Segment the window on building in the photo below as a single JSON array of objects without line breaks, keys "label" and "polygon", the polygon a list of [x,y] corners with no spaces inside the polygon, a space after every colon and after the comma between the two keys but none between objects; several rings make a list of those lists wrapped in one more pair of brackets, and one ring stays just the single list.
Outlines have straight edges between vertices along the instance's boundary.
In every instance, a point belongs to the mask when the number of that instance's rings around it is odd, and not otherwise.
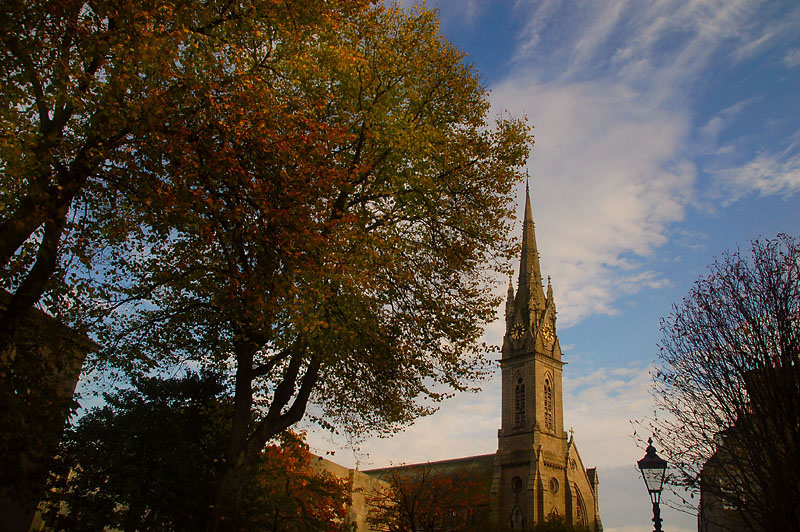
[{"label": "window on building", "polygon": [[544,388],[544,401],[545,427],[549,430],[554,430],[553,413],[553,394],[550,379],[545,379]]},{"label": "window on building", "polygon": [[515,393],[515,426],[522,426],[525,422],[525,386],[521,377],[519,377],[516,384]]},{"label": "window on building", "polygon": [[525,527],[525,519],[523,513],[519,507],[515,506],[509,519],[509,528],[512,530],[523,530]]},{"label": "window on building", "polygon": [[588,520],[585,503],[581,493],[576,484],[573,484],[574,490],[577,496],[576,519],[576,525],[584,527],[588,526]]}]

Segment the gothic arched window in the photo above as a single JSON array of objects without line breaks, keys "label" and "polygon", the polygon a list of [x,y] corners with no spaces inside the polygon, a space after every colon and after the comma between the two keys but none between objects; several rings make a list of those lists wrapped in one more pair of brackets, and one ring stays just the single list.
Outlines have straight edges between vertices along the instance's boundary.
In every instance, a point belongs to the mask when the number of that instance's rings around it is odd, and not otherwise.
[{"label": "gothic arched window", "polygon": [[525,422],[525,386],[521,377],[519,377],[515,389],[515,397],[514,401],[515,407],[515,426],[522,426]]},{"label": "gothic arched window", "polygon": [[544,400],[545,422],[545,426],[547,429],[552,431],[554,429],[553,401],[553,395],[552,386],[549,378],[546,378],[544,384]]},{"label": "gothic arched window", "polygon": [[574,489],[577,496],[576,517],[576,524],[580,526],[584,527],[588,525],[588,517],[586,511],[586,506],[584,500],[580,491],[574,483]]},{"label": "gothic arched window", "polygon": [[509,528],[512,530],[523,530],[525,527],[525,519],[523,514],[521,510],[518,506],[515,506],[509,519]]}]

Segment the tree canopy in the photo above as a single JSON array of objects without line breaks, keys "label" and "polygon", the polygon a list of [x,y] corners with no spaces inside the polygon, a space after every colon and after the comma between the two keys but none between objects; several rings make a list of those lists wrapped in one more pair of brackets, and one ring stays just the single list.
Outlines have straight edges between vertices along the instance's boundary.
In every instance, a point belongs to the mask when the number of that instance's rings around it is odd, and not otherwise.
[{"label": "tree canopy", "polygon": [[[127,231],[126,219],[132,210],[144,210],[163,193],[168,177],[142,164],[144,159],[160,160],[159,150],[183,133],[170,122],[176,112],[201,113],[213,123],[225,119],[208,100],[216,89],[246,82],[246,74],[269,69],[281,51],[291,49],[293,42],[304,42],[320,21],[327,24],[365,6],[364,0],[286,3],[270,0],[236,3],[211,0],[198,2],[182,0],[136,1],[80,0],[36,1],[8,0],[0,12],[0,84],[0,172],[0,281],[15,294],[9,307],[0,314],[0,338],[5,344],[25,312],[45,294],[44,306],[51,312],[73,307],[77,301],[69,295],[89,289],[69,272],[91,263],[93,253],[124,237]],[[257,109],[269,107],[270,101],[262,101]],[[123,207],[118,203],[122,198],[129,203]]]},{"label": "tree canopy", "polygon": [[[492,127],[487,123],[488,101],[475,72],[463,62],[463,56],[439,36],[436,16],[422,8],[412,12],[377,7],[359,12],[339,23],[319,24],[315,32],[269,71],[208,94],[201,112],[173,116],[173,127],[186,133],[182,142],[171,142],[157,161],[144,161],[171,178],[163,194],[139,220],[140,237],[114,258],[125,262],[111,270],[132,272],[131,282],[114,284],[119,298],[145,302],[114,317],[112,334],[105,343],[133,360],[169,361],[177,357],[219,361],[236,371],[236,401],[230,456],[232,464],[246,463],[269,439],[300,419],[311,400],[326,421],[355,431],[392,430],[431,410],[419,397],[439,401],[448,390],[464,390],[484,369],[480,325],[492,320],[497,301],[491,294],[492,272],[504,270],[513,245],[508,235],[512,187],[518,181],[531,137],[523,121],[501,119]],[[238,500],[239,473],[232,471],[223,498]],[[206,106],[223,114],[224,120],[208,120]],[[254,407],[265,413],[255,424]],[[255,113],[253,101],[266,107]]]},{"label": "tree canopy", "polygon": [[[235,400],[226,475],[217,504],[220,523],[240,505],[243,475],[268,440],[299,420],[311,401],[325,422],[357,431],[391,431],[424,413],[450,392],[465,389],[482,374],[485,350],[479,343],[482,324],[492,320],[498,301],[490,294],[494,272],[506,270],[513,245],[508,233],[513,189],[532,142],[526,122],[505,117],[490,122],[488,97],[464,55],[441,37],[435,12],[354,2],[175,2],[11,3],[14,13],[3,22],[8,93],[3,125],[4,215],[0,223],[4,282],[15,291],[11,309],[0,318],[11,321],[49,286],[48,303],[73,317],[88,309],[107,358],[136,373],[188,360],[229,368],[235,375]],[[57,261],[59,242],[77,262]]]},{"label": "tree canopy", "polygon": [[345,520],[346,505],[350,503],[348,481],[321,470],[315,469],[311,462],[318,459],[309,452],[302,435],[290,430],[281,434],[275,443],[267,446],[248,480],[245,496],[242,528],[249,531],[298,532],[351,532],[352,528]]},{"label": "tree canopy", "polygon": [[800,463],[796,460],[800,449],[800,259],[800,243],[788,235],[779,235],[776,239],[753,241],[749,256],[738,252],[726,254],[716,261],[663,323],[658,365],[654,373],[654,395],[659,411],[646,423],[654,432],[672,471],[667,482],[697,492],[702,487],[703,495],[736,512],[754,529],[788,530],[800,528],[800,512],[796,503],[800,498]]},{"label": "tree canopy", "polygon": [[[257,0],[241,3],[212,0],[204,1],[11,0],[0,4],[0,288],[12,294],[0,307],[0,374],[4,382],[35,380],[33,375],[17,375],[18,367],[47,368],[58,373],[49,360],[8,362],[15,357],[39,356],[43,342],[55,348],[49,336],[36,337],[33,347],[19,345],[31,335],[20,334],[26,314],[36,304],[63,323],[105,342],[93,325],[121,305],[94,281],[132,283],[121,256],[112,269],[105,269],[105,254],[124,254],[129,237],[140,243],[141,217],[181,179],[149,163],[165,160],[164,146],[179,145],[187,132],[176,127],[175,116],[202,115],[202,120],[215,124],[227,118],[213,96],[225,87],[246,83],[259,72],[276,72],[273,64],[292,54],[297,44],[311,40],[318,24],[330,25],[367,5],[361,0],[279,2],[274,0]],[[18,494],[13,485],[37,486],[39,481],[23,474],[23,478],[2,479],[3,493]],[[252,98],[246,115],[269,109],[271,101]],[[5,416],[35,427],[40,413]],[[12,388],[4,387],[2,403],[11,404],[18,400]],[[45,417],[63,416],[60,406],[43,406]],[[3,424],[0,432],[16,435],[17,426]],[[77,354],[66,365],[79,366],[83,356]],[[127,368],[127,360],[123,354],[113,361]],[[5,457],[9,462],[22,462],[18,453]],[[191,209],[185,203],[175,209]]]}]

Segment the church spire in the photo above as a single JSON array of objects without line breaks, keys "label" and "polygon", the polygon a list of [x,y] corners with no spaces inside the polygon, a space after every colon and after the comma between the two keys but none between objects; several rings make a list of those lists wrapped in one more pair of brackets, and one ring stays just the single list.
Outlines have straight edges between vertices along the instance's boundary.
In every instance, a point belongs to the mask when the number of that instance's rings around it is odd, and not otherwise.
[{"label": "church spire", "polygon": [[535,235],[535,228],[532,213],[529,187],[526,182],[526,198],[523,225],[522,247],[517,296],[517,308],[529,310],[531,319],[535,316],[534,311],[543,311],[545,307],[545,297],[543,289],[539,256]]}]

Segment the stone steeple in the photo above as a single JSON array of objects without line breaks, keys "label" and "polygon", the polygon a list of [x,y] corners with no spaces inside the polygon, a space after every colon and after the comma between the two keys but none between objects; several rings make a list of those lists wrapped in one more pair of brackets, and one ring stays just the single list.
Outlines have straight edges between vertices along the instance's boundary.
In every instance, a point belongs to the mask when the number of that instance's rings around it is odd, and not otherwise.
[{"label": "stone steeple", "polygon": [[531,315],[536,311],[543,312],[545,305],[544,292],[542,288],[542,270],[539,264],[539,250],[536,245],[536,229],[531,212],[531,199],[530,188],[525,186],[525,217],[522,223],[522,253],[519,266],[519,280],[516,303],[517,309],[524,311],[531,311]]},{"label": "stone steeple", "polygon": [[597,509],[596,486],[582,465],[573,441],[564,430],[563,413],[562,375],[564,363],[556,330],[556,306],[553,287],[548,276],[546,289],[543,285],[529,190],[526,186],[521,252],[517,291],[509,281],[506,305],[506,332],[503,342],[500,364],[502,381],[501,420],[492,486],[492,519],[498,529],[524,530],[552,515],[565,516],[568,523],[588,527],[595,532],[602,530]]},{"label": "stone steeple", "polygon": [[518,286],[515,304],[518,314],[527,318],[527,327],[535,327],[538,323],[542,313],[545,309],[545,296],[542,285],[542,277],[538,251],[535,234],[535,226],[532,213],[529,187],[526,184],[526,198],[523,225],[522,246]]},{"label": "stone steeple", "polygon": [[[521,255],[517,290],[515,294],[510,281],[506,304],[506,334],[513,342],[504,341],[503,350],[503,358],[528,353],[540,344],[552,347],[551,336],[555,329],[555,307],[552,297],[552,288],[548,286],[549,296],[545,296],[531,205],[530,190],[526,185],[526,197],[523,223]],[[546,349],[541,352],[548,351],[552,356],[552,349]],[[547,334],[547,338],[543,338],[542,332]]]}]

